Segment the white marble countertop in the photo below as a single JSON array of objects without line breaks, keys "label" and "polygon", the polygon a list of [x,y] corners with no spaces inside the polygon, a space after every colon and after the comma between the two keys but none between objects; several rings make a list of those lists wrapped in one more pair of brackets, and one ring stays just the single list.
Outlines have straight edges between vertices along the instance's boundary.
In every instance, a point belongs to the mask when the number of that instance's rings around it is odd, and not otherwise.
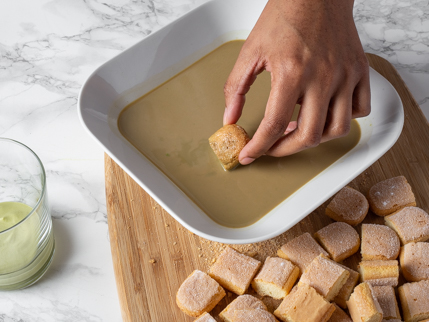
[{"label": "white marble countertop", "polygon": [[[52,266],[42,280],[33,286],[23,290],[0,293],[0,322],[121,321],[121,317],[112,264],[108,234],[104,186],[103,151],[87,134],[80,125],[76,110],[78,92],[84,81],[96,67],[152,32],[206,1],[200,0],[1,0],[0,8],[0,137],[8,137],[23,142],[37,153],[45,165],[56,241],[56,252]],[[355,0],[355,18],[365,51],[379,54],[395,65],[429,120],[429,6],[427,0]]]}]

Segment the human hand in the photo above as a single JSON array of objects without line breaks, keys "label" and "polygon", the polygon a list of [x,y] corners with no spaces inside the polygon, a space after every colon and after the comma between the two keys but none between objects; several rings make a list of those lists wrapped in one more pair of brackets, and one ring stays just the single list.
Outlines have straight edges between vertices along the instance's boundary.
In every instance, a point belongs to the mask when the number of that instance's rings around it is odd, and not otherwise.
[{"label": "human hand", "polygon": [[[368,63],[363,51],[353,19],[353,0],[269,0],[257,23],[245,43],[224,88],[226,106],[223,125],[236,123],[241,115],[245,100],[245,96],[258,74],[265,70],[271,72],[271,89],[264,116],[254,136],[241,152],[239,158],[241,164],[247,165],[263,154],[277,157],[286,156],[317,145],[322,142],[344,136],[349,132],[352,118],[367,116],[370,112],[370,92]],[[290,122],[296,103],[302,104],[297,122]]]}]

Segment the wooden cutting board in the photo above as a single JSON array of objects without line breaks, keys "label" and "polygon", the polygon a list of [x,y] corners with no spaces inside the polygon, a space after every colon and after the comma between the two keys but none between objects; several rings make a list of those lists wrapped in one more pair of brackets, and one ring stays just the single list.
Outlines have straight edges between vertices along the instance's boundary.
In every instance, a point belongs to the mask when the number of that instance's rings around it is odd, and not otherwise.
[{"label": "wooden cutting board", "polygon": [[[123,320],[133,322],[143,322],[191,321],[195,320],[180,312],[175,303],[175,295],[180,285],[191,272],[196,269],[207,271],[214,258],[221,250],[224,245],[208,241],[189,232],[179,224],[165,211],[113,161],[106,154],[105,161],[106,194],[110,239],[115,273]],[[405,123],[403,131],[398,141],[385,155],[349,184],[365,194],[373,184],[387,178],[403,175],[408,179],[416,196],[418,206],[429,211],[429,129],[428,122],[398,73],[390,63],[375,55],[367,54],[370,65],[392,83],[402,99],[405,112]],[[262,260],[267,256],[273,256],[280,245],[306,231],[313,233],[333,221],[324,215],[325,203],[295,226],[277,238],[259,244],[236,246],[240,250]],[[215,315],[234,299],[235,295],[229,293],[213,311]],[[360,255],[356,254],[345,261],[348,266],[355,267],[360,260]],[[370,213],[364,222],[383,223],[383,219]],[[280,302],[267,303],[271,311]]]}]

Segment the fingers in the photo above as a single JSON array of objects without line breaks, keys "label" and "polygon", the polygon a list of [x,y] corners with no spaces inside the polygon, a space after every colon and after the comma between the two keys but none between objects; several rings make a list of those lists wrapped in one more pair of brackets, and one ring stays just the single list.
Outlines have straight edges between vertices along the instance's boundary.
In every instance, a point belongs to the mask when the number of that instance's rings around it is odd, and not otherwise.
[{"label": "fingers", "polygon": [[245,96],[259,73],[263,72],[263,64],[259,60],[258,55],[251,54],[254,52],[248,51],[244,46],[224,86],[224,93],[226,105],[223,121],[224,125],[236,123],[241,115],[245,100]]},{"label": "fingers", "polygon": [[292,154],[317,145],[321,142],[327,116],[329,103],[329,96],[324,95],[317,90],[311,90],[303,98],[296,129],[290,132],[285,136],[281,138],[268,150],[266,154],[272,156],[284,156]]},{"label": "fingers", "polygon": [[331,99],[327,118],[324,130],[321,141],[322,143],[336,138],[342,137],[348,134],[350,130],[351,125],[352,111],[352,90],[349,88],[344,88],[342,91]]},{"label": "fingers", "polygon": [[295,107],[295,102],[297,101],[300,90],[297,86],[292,86],[290,82],[289,83],[286,91],[285,81],[276,81],[273,79],[269,98],[267,104],[265,115],[252,139],[249,142],[243,149],[239,156],[240,163],[244,165],[251,163],[257,158],[266,153],[269,148],[288,130],[292,130],[294,126],[292,123],[289,128],[288,126]]},{"label": "fingers", "polygon": [[320,92],[314,91],[306,93],[302,100],[301,108],[297,123],[290,122],[285,132],[286,135],[280,138],[265,154],[279,157],[296,153],[305,149],[316,146],[321,143],[347,135],[351,127],[351,119],[369,115],[371,110],[370,101],[370,91],[369,72],[364,70],[361,74],[361,78],[357,80],[344,80],[342,84],[337,86],[337,94],[327,94]]},{"label": "fingers", "polygon": [[370,86],[368,69],[363,68],[362,74],[361,78],[354,87],[354,83],[350,84],[346,81],[344,83],[338,94],[331,99],[330,106],[324,132],[322,136],[321,142],[325,142],[337,138],[345,136],[349,133],[351,125],[351,119],[367,116],[371,112],[370,99]]},{"label": "fingers", "polygon": [[358,69],[359,78],[353,79],[349,79],[345,78],[340,87],[337,93],[331,100],[327,120],[321,142],[324,142],[347,135],[349,133],[351,125],[351,119],[369,115],[371,109],[370,102],[370,93],[369,68],[366,60],[360,63]]},{"label": "fingers", "polygon": [[370,89],[369,70],[367,69],[362,73],[364,73],[362,77],[356,86],[353,93],[352,102],[352,118],[364,117],[370,114],[371,110],[371,94]]}]

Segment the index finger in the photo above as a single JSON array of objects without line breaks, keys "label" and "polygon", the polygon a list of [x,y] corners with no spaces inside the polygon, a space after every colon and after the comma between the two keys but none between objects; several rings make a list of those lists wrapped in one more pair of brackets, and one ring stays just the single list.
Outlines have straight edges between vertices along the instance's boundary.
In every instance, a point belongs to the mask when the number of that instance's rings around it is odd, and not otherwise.
[{"label": "index finger", "polygon": [[224,125],[236,123],[241,115],[245,100],[245,96],[254,82],[258,74],[262,72],[264,68],[263,64],[259,59],[257,55],[254,55],[252,51],[243,46],[238,58],[224,86],[224,93],[226,106],[223,121]]},{"label": "index finger", "polygon": [[239,160],[242,165],[249,164],[259,157],[267,152],[279,138],[283,136],[288,126],[294,111],[296,103],[300,95],[300,87],[298,82],[294,82],[284,76],[277,79],[272,75],[272,82],[270,94],[266,108],[265,115],[253,137],[243,149],[239,156]]}]

